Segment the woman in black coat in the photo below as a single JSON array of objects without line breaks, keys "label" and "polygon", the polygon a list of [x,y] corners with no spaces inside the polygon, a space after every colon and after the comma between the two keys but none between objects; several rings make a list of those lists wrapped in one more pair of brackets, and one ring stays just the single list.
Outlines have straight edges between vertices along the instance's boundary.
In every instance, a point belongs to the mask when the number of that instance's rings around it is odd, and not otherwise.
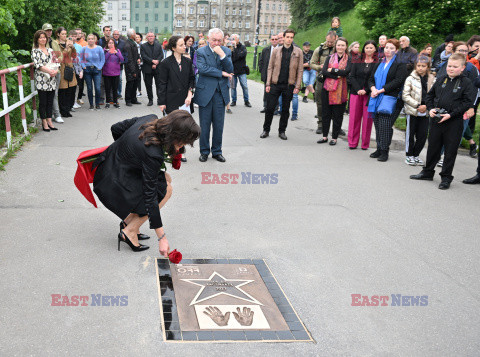
[{"label": "woman in black coat", "polygon": [[151,115],[126,120],[113,125],[111,129],[115,142],[108,147],[95,162],[93,166],[97,168],[93,181],[94,191],[104,206],[114,213],[122,220],[120,232],[118,236],[118,250],[122,241],[126,242],[133,251],[141,251],[150,248],[138,243],[138,234],[141,226],[148,218],[150,222],[150,228],[155,230],[158,237],[160,255],[168,256],[169,245],[165,235],[160,214],[160,210],[172,194],[171,179],[168,174],[161,170],[166,152],[172,158],[179,152],[184,152],[184,146],[188,144],[192,146],[199,136],[200,129],[189,112],[178,110],[159,120],[155,115]]},{"label": "woman in black coat", "polygon": [[[388,160],[389,148],[393,134],[393,126],[401,111],[404,105],[403,101],[399,95],[403,87],[403,85],[408,75],[405,61],[400,57],[396,55],[400,47],[399,41],[395,39],[389,39],[385,45],[384,54],[384,58],[378,63],[374,67],[368,82],[371,91],[370,95],[368,111],[372,113],[376,134],[377,150],[369,156],[383,162]],[[382,101],[385,96],[398,98],[391,114],[386,114],[378,112],[377,110]],[[379,83],[380,77],[384,78],[384,83]],[[386,78],[382,76],[381,73],[386,74]]]},{"label": "woman in black coat", "polygon": [[158,92],[158,101],[160,109],[168,114],[173,111],[184,105],[190,106],[190,111],[193,112],[193,105],[192,101],[193,91],[195,84],[195,76],[192,64],[192,60],[184,56],[185,52],[185,46],[184,39],[179,36],[172,36],[169,40],[166,49],[172,51],[173,55],[166,58],[160,64],[160,86]]}]

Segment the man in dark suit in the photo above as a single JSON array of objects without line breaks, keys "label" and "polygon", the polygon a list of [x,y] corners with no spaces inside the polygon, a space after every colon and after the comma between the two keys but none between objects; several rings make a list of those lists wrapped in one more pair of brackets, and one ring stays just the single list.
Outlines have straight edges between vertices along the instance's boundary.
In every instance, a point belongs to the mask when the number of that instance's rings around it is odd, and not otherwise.
[{"label": "man in dark suit", "polygon": [[[231,51],[226,47],[220,45],[223,43],[224,36],[223,31],[217,28],[212,28],[208,34],[208,46],[200,48],[197,52],[197,65],[199,75],[194,101],[199,107],[199,114],[201,131],[200,142],[200,162],[206,162],[211,151],[213,158],[221,162],[226,161],[222,154],[222,141],[225,111],[225,107],[230,101],[228,83],[232,77],[234,69],[231,58]],[[210,126],[213,130],[212,137],[212,145],[210,149]]]},{"label": "man in dark suit", "polygon": [[103,37],[99,39],[98,44],[100,46],[103,48],[106,46],[107,40],[107,39],[111,37],[111,27],[109,26],[104,26],[103,28],[103,32],[104,36]]},{"label": "man in dark suit", "polygon": [[[277,35],[271,35],[270,42],[271,40],[271,44],[263,49],[260,56],[258,64],[259,71],[261,74],[261,81],[265,84],[267,80],[267,76],[268,68],[269,61],[274,48],[277,47],[277,42],[278,40]],[[267,95],[265,91],[265,86],[264,86],[263,109],[260,113],[265,113],[266,107],[266,97]]]},{"label": "man in dark suit", "polygon": [[[126,63],[128,59],[126,56],[127,55],[125,51],[125,44],[126,42],[120,37],[120,33],[118,30],[114,30],[113,35],[113,37],[117,46],[117,51],[118,49],[121,53],[124,59],[124,63]],[[121,99],[122,97],[122,76],[120,75],[119,79],[119,83],[117,91],[118,91],[118,98]],[[124,66],[123,62],[121,65],[121,70],[123,70]]]},{"label": "man in dark suit", "polygon": [[133,29],[129,29],[127,33],[128,40],[126,41],[124,49],[128,59],[125,65],[125,73],[127,82],[125,89],[125,96],[126,106],[132,106],[132,104],[141,104],[137,99],[136,95],[136,91],[137,85],[136,80],[140,74],[140,70],[138,66],[140,60],[137,45],[135,41],[135,37],[136,33]]},{"label": "man in dark suit", "polygon": [[155,84],[157,95],[157,105],[161,105],[158,101],[159,96],[160,76],[159,65],[163,58],[163,52],[161,44],[157,41],[155,41],[155,36],[153,32],[149,32],[146,34],[147,42],[141,45],[141,56],[143,60],[143,64],[142,69],[144,77],[144,81],[147,92],[148,99],[149,101],[147,105],[152,107],[153,103],[153,93],[152,89],[153,83],[153,79],[155,79]]}]

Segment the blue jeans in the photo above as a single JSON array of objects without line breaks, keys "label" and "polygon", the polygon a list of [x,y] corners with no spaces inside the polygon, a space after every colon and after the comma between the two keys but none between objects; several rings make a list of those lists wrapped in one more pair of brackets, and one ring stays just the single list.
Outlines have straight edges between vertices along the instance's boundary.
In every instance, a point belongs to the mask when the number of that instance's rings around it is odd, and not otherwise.
[{"label": "blue jeans", "polygon": [[233,88],[231,88],[231,92],[232,102],[236,102],[237,100],[237,89],[236,91],[237,83],[237,77],[239,81],[242,88],[245,103],[249,101],[247,82],[247,76],[246,74],[242,74],[240,75],[234,75],[233,78]]},{"label": "blue jeans", "polygon": [[303,81],[305,85],[305,86],[312,85],[315,83],[316,77],[316,71],[312,69],[308,70],[304,70],[303,73]]},{"label": "blue jeans", "polygon": [[[298,115],[298,94],[293,94],[292,105],[292,117],[297,117]],[[280,95],[279,100],[279,107],[278,111],[281,112],[282,110],[282,98]]]},{"label": "blue jeans", "polygon": [[[102,74],[100,70],[92,66],[87,66],[84,71],[84,76],[87,87],[87,94],[90,106],[94,105],[93,104],[93,86],[95,87],[95,105],[99,105],[101,98],[101,78]],[[92,83],[93,80],[93,84]]]}]

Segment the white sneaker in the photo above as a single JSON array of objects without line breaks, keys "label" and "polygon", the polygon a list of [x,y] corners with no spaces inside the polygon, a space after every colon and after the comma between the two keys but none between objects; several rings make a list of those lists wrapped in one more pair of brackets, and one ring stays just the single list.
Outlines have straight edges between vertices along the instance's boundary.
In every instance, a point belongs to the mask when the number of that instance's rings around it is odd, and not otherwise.
[{"label": "white sneaker", "polygon": [[422,166],[424,165],[424,161],[419,157],[418,156],[414,158],[416,163],[418,164],[416,165],[420,165]]},{"label": "white sneaker", "polygon": [[79,105],[77,101],[73,106],[74,109],[82,108],[81,107],[80,103]]},{"label": "white sneaker", "polygon": [[443,159],[440,159],[437,164],[438,167],[443,167]]},{"label": "white sneaker", "polygon": [[83,105],[84,103],[84,101],[80,99],[78,99],[77,102],[78,104]]},{"label": "white sneaker", "polygon": [[405,160],[405,163],[412,166],[418,165],[417,164],[414,157],[412,156],[407,156]]},{"label": "white sneaker", "polygon": [[142,93],[140,91],[138,94],[137,92],[137,97],[142,97]]},{"label": "white sneaker", "polygon": [[64,123],[64,121],[60,115],[58,118],[57,116],[54,120],[55,122],[60,123]]},{"label": "white sneaker", "polygon": [[73,107],[69,110],[72,112],[76,112],[76,111]]}]

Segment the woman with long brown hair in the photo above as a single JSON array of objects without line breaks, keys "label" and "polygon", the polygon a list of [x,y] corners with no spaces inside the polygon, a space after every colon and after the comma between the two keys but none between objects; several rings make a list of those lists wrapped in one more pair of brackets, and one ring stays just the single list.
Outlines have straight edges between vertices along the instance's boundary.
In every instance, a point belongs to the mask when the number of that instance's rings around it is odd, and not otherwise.
[{"label": "woman with long brown hair", "polygon": [[150,247],[138,243],[138,239],[146,239],[150,237],[139,234],[140,227],[149,219],[151,229],[154,229],[158,237],[160,255],[168,256],[169,244],[165,234],[161,218],[160,211],[172,194],[171,177],[161,169],[166,159],[165,155],[172,157],[185,151],[185,145],[193,146],[200,134],[200,128],[195,122],[191,114],[183,110],[176,110],[160,120],[155,114],[126,120],[113,125],[111,129],[115,142],[108,147],[95,162],[93,166],[96,170],[93,182],[94,191],[104,206],[118,216],[121,220],[118,238],[118,250],[122,241],[128,244],[133,251],[143,251]]}]

